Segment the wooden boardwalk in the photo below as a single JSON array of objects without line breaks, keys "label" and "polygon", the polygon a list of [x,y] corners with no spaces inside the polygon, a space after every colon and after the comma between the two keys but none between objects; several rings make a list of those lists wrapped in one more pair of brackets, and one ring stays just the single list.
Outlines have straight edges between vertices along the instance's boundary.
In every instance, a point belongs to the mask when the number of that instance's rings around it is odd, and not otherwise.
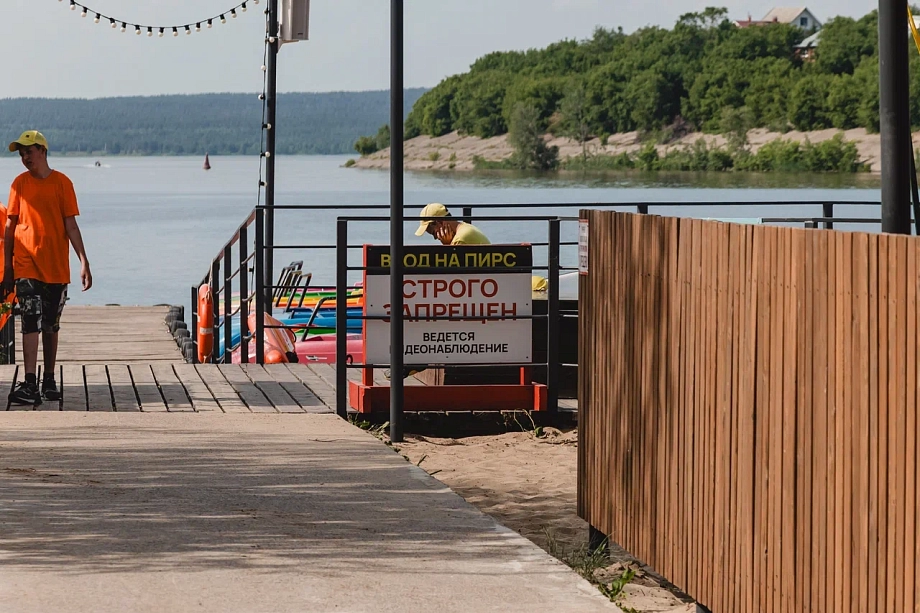
[{"label": "wooden boardwalk", "polygon": [[[61,402],[45,403],[33,409],[60,411],[279,413],[335,413],[335,367],[328,364],[229,365],[186,364],[165,323],[166,307],[125,307],[67,306],[62,317],[56,378],[64,397]],[[15,384],[23,378],[21,342],[17,336],[17,365],[0,365],[0,404]],[[381,370],[376,370],[373,376],[377,385],[389,385]],[[349,380],[360,380],[360,370],[348,369]],[[575,401],[560,401],[561,409],[575,409]],[[28,406],[8,405],[5,410],[34,410]],[[425,385],[414,377],[408,377],[404,385]],[[41,378],[42,358],[39,352],[39,374]]]}]

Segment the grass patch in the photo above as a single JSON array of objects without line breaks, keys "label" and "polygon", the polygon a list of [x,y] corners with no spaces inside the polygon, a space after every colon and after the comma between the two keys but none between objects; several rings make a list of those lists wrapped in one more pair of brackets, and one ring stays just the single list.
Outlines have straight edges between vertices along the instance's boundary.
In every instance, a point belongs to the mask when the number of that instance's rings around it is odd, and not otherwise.
[{"label": "grass patch", "polygon": [[614,603],[619,599],[625,586],[631,582],[635,575],[635,571],[631,568],[627,568],[611,582],[598,582],[596,571],[605,568],[611,564],[607,551],[606,543],[593,551],[584,544],[574,549],[569,549],[559,542],[551,531],[544,528],[543,532],[546,540],[546,549],[549,554],[563,562],[585,579],[594,585]]},{"label": "grass patch", "polygon": [[352,159],[349,159],[345,162],[344,167],[346,168],[350,168],[356,165],[356,160]]}]

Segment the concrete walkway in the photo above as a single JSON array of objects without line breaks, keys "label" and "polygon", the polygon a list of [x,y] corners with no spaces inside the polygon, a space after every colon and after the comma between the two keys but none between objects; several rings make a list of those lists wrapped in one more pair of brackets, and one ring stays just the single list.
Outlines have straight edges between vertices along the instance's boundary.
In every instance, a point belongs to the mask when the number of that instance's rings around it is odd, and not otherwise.
[{"label": "concrete walkway", "polygon": [[584,580],[521,536],[501,526],[366,433],[330,415],[5,413],[0,416],[0,612],[11,613],[66,611],[70,613],[178,612],[271,613],[326,611],[461,612],[495,611],[608,612],[619,610]]}]

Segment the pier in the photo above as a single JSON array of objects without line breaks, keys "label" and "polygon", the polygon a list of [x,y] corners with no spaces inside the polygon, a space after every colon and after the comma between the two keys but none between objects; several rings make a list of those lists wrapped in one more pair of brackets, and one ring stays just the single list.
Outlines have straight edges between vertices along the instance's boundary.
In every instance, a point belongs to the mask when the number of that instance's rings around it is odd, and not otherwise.
[{"label": "pier", "polygon": [[[335,366],[327,364],[187,364],[164,323],[167,307],[67,306],[62,317],[56,378],[64,396],[59,403],[44,403],[34,409],[47,411],[180,412],[255,413],[335,413]],[[17,364],[0,366],[0,388],[4,398],[22,376],[21,347],[17,347]],[[577,408],[576,400],[563,400],[560,407],[573,412]],[[389,385],[382,372],[377,370],[374,377],[376,385]],[[405,381],[406,386],[426,385],[422,380],[410,376]],[[349,369],[348,380],[360,380],[360,372]],[[33,410],[28,406],[8,405],[5,410]],[[38,363],[41,371],[42,355],[40,349]]]}]

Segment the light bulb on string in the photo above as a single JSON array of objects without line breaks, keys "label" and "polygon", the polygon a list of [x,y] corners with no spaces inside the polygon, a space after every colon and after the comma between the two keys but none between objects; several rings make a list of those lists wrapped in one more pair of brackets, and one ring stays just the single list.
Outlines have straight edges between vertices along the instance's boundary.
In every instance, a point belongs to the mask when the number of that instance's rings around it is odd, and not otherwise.
[{"label": "light bulb on string", "polygon": [[226,21],[225,15],[221,14],[220,16],[220,20],[223,25],[224,23],[225,25]]},{"label": "light bulb on string", "polygon": [[231,15],[233,19],[237,18],[237,14],[235,9],[231,9]]},{"label": "light bulb on string", "polygon": [[94,19],[94,23],[98,24],[100,21],[100,16],[97,12]]},{"label": "light bulb on string", "polygon": [[153,31],[151,27],[148,27],[148,37],[152,37],[153,33]]},{"label": "light bulb on string", "polygon": [[191,33],[190,27],[187,25],[186,24],[185,29],[186,35],[190,35]]},{"label": "light bulb on string", "polygon": [[200,22],[196,24],[195,32],[200,32],[201,28],[201,26]]},{"label": "light bulb on string", "polygon": [[164,35],[164,28],[160,27],[162,28],[159,28],[159,37],[163,37]]},{"label": "light bulb on string", "polygon": [[81,13],[81,17],[84,18],[87,16],[87,12],[85,8],[86,7],[84,7]]},{"label": "light bulb on string", "polygon": [[122,33],[126,32],[126,26],[127,24],[123,22],[121,27],[121,31]]},{"label": "light bulb on string", "polygon": [[178,36],[178,31],[176,27],[173,27],[173,35],[174,37]]},{"label": "light bulb on string", "polygon": [[113,29],[117,27],[115,20],[110,18],[110,22],[111,26]]},{"label": "light bulb on string", "polygon": [[241,8],[243,12],[246,12],[247,10],[247,6],[245,2],[244,1],[241,5]]},{"label": "light bulb on string", "polygon": [[136,35],[140,35],[141,33],[141,31],[140,26],[135,26],[136,30]]},{"label": "light bulb on string", "polygon": [[76,4],[74,0],[71,0],[70,4],[70,8],[72,11],[76,9]]},{"label": "light bulb on string", "polygon": [[267,69],[266,64],[265,66],[264,63],[261,67],[261,69],[264,73]]},{"label": "light bulb on string", "polygon": [[208,19],[207,22],[208,27],[209,29],[212,28],[212,19]]}]

